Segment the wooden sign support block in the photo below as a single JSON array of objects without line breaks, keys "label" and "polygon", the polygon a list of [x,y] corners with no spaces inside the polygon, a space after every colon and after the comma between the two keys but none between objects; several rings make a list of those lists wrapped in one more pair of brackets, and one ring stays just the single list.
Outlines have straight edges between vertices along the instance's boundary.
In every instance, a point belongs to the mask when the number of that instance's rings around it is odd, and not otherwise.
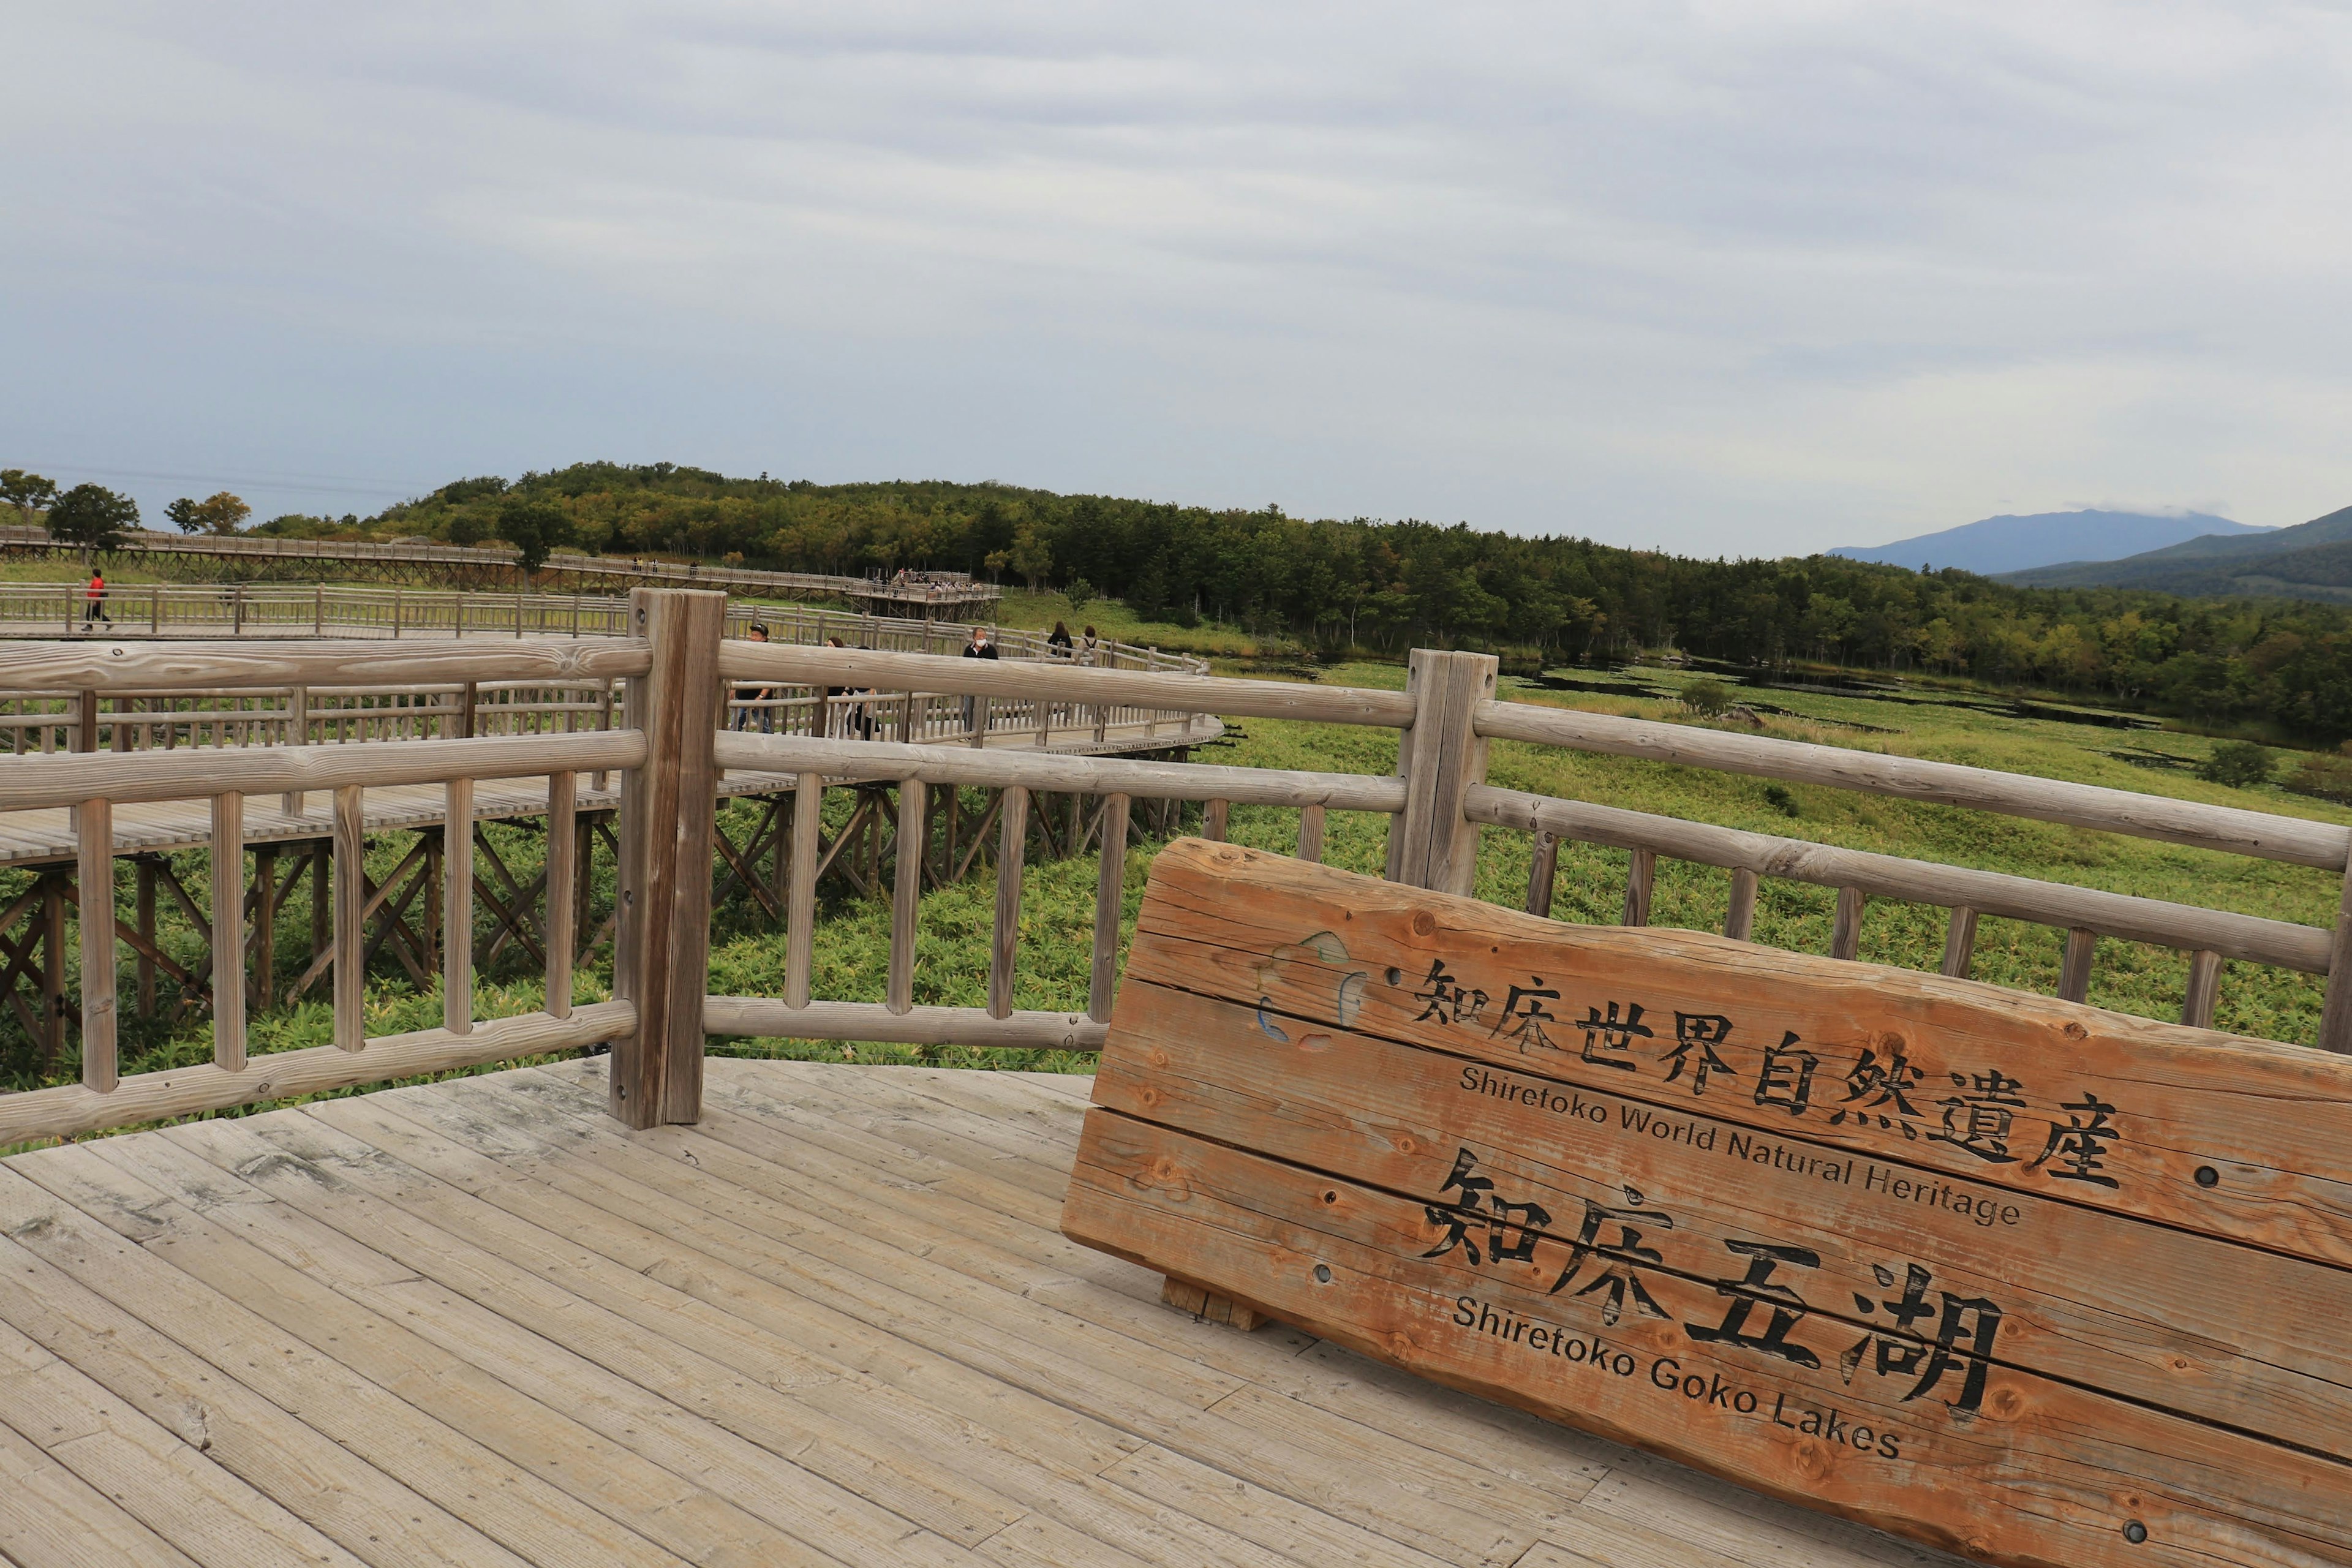
[{"label": "wooden sign support block", "polygon": [[1169,1274],[1165,1300],[1199,1316],[1276,1319],[1446,1384],[1675,1458],[1761,1489],[1997,1563],[2067,1567],[2352,1564],[2352,1063],[2317,1052],[2140,1020],[1955,979],[1778,952],[1696,932],[1570,926],[1228,845],[1180,840],[1155,862],[1063,1215],[1067,1236]]}]

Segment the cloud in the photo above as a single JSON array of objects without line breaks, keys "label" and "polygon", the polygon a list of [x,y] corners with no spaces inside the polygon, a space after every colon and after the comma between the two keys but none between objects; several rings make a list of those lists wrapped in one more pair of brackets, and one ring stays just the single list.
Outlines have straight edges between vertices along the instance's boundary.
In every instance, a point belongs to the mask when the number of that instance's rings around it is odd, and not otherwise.
[{"label": "cloud", "polygon": [[2231,496],[2249,521],[2301,521],[2346,500],[2347,322],[2339,261],[2352,233],[2352,132],[2337,111],[2352,66],[2352,19],[2327,6],[2178,5],[1144,5],[686,4],[168,6],[105,0],[6,21],[16,52],[44,64],[0,105],[8,232],[0,252],[0,324],[40,373],[0,390],[0,419],[28,457],[154,471],[452,476],[613,455],[839,479],[944,474],[1326,513],[1432,516],[1715,552],[1769,552],[1910,532],[2083,495]]}]

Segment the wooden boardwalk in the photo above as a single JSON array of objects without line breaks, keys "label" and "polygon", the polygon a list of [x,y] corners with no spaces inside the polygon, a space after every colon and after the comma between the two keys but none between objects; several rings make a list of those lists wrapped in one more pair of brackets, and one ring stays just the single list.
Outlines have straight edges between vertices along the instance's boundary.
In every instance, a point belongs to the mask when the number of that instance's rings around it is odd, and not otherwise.
[{"label": "wooden boardwalk", "polygon": [[799,1563],[1437,1568],[1851,1568],[1954,1561],[1411,1378],[1276,1325],[1248,1334],[1185,1318],[1157,1302],[1158,1276],[1065,1241],[1055,1227],[1089,1079],[711,1059],[704,1122],[631,1134],[604,1117],[604,1058],[47,1149],[0,1163],[0,1556],[18,1568],[90,1564],[542,1564],[731,1568]]}]

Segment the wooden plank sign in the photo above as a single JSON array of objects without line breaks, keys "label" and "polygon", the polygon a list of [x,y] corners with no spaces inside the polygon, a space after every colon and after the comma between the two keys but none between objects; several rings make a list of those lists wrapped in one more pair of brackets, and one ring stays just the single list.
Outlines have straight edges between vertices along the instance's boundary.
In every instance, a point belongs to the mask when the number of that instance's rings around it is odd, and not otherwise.
[{"label": "wooden plank sign", "polygon": [[1782,952],[1700,933],[1572,926],[1223,844],[1181,840],[1156,860],[1063,1215],[1069,1237],[1407,1369],[1801,1501],[1993,1563],[2054,1565],[2352,1564],[2352,1078],[2346,1060],[1909,972]]}]

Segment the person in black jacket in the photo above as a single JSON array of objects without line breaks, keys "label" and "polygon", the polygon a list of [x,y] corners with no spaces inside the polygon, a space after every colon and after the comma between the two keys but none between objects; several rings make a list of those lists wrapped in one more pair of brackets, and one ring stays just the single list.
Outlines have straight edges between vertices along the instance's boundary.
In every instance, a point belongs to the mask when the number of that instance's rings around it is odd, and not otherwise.
[{"label": "person in black jacket", "polygon": [[[961,656],[968,658],[999,659],[999,652],[990,638],[987,627],[973,625],[970,630],[970,639]],[[967,695],[963,707],[964,728],[968,732],[975,730],[978,712],[978,698]]]}]

